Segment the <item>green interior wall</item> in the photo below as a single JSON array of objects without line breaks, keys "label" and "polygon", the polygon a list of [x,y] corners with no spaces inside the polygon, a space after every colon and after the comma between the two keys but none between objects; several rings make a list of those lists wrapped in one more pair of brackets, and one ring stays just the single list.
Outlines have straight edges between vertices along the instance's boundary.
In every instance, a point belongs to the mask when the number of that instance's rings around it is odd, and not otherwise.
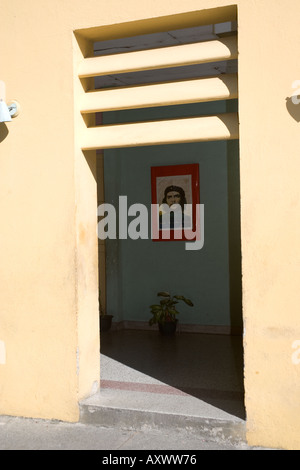
[{"label": "green interior wall", "polygon": [[[183,304],[180,309],[180,323],[189,324],[241,327],[240,221],[239,216],[239,164],[238,141],[215,141],[184,144],[153,146],[104,150],[104,170],[105,202],[113,204],[118,211],[119,196],[127,196],[129,205],[140,202],[147,207],[150,215],[151,195],[151,166],[158,166],[191,163],[199,163],[200,185],[200,202],[204,204],[205,216],[204,225],[205,239],[203,248],[198,251],[186,251],[184,241],[163,242],[151,241],[149,225],[149,240],[110,240],[106,239],[106,295],[107,313],[114,315],[114,321],[128,320],[133,321],[149,321],[149,305],[156,302],[158,290],[166,290],[176,294],[182,294],[193,300],[195,306],[191,309]],[[107,113],[104,116],[103,123],[112,123],[195,115],[222,113],[235,108],[237,102],[214,102],[210,103]],[[128,222],[134,218],[128,217]]]}]

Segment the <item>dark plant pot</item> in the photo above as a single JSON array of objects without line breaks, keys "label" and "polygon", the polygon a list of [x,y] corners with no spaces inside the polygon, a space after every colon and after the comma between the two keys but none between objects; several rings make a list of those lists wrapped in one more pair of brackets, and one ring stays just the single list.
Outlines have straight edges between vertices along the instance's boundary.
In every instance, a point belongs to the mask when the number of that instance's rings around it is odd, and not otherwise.
[{"label": "dark plant pot", "polygon": [[111,327],[113,315],[100,315],[100,332],[102,332],[109,331]]},{"label": "dark plant pot", "polygon": [[158,323],[159,331],[163,336],[171,336],[175,335],[177,326],[177,320],[174,322],[170,322]]}]

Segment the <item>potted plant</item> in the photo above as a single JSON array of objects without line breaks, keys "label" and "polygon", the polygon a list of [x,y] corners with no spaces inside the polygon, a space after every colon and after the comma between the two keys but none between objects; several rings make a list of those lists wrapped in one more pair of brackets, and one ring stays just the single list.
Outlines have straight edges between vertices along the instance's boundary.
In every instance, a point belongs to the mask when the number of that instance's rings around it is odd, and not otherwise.
[{"label": "potted plant", "polygon": [[102,306],[101,299],[101,292],[99,295],[99,300],[100,318],[100,332],[102,332],[110,330],[112,322],[113,315],[108,315],[105,311]]},{"label": "potted plant", "polygon": [[150,306],[152,317],[149,321],[149,325],[158,324],[159,330],[161,334],[166,335],[171,335],[175,334],[178,321],[176,317],[179,313],[175,308],[176,304],[180,301],[184,301],[188,306],[194,306],[191,300],[186,298],[182,295],[177,295],[171,296],[171,294],[163,291],[164,292],[158,292],[157,296],[162,297],[159,304],[155,304]]}]

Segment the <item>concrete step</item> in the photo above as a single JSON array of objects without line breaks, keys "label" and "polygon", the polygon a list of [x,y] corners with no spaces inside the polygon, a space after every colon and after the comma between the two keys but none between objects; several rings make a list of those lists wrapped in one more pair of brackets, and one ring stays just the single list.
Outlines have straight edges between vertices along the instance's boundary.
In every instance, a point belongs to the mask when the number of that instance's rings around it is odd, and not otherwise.
[{"label": "concrete step", "polygon": [[[81,422],[85,424],[92,424],[98,426],[117,427],[125,429],[138,430],[150,428],[165,429],[167,434],[169,428],[183,429],[207,439],[214,439],[223,440],[234,445],[246,443],[245,426],[245,421],[234,414],[224,411],[224,409],[233,409],[240,405],[238,401],[225,396],[222,403],[222,392],[218,396],[218,407],[208,402],[184,393],[164,393],[108,388],[104,387],[96,394],[82,401],[80,405]],[[226,407],[221,405],[226,401]]]}]

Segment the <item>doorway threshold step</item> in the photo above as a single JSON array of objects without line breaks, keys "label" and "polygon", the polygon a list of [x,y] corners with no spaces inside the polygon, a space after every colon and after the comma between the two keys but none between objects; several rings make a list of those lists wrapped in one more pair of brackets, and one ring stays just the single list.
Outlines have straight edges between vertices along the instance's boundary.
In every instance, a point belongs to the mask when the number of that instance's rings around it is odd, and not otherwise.
[{"label": "doorway threshold step", "polygon": [[237,403],[229,403],[227,398],[223,404],[219,402],[217,406],[192,396],[180,394],[149,393],[144,391],[135,391],[104,388],[94,395],[80,402],[80,421],[85,424],[90,424],[107,427],[116,427],[126,429],[137,430],[151,428],[161,429],[173,427],[177,429],[184,429],[207,438],[217,438],[234,444],[241,443],[246,443],[245,421],[234,414],[223,409],[233,410]]}]

